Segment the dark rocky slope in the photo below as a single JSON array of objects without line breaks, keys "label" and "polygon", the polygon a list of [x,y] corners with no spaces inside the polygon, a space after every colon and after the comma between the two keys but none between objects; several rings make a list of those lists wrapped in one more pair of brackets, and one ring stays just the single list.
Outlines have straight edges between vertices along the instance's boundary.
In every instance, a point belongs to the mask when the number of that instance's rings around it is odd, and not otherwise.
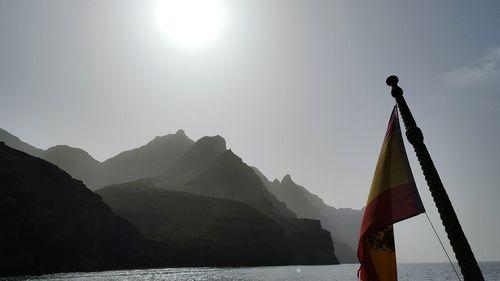
[{"label": "dark rocky slope", "polygon": [[291,252],[286,242],[284,231],[278,224],[251,206],[230,200],[206,197],[182,192],[178,192],[155,188],[150,180],[143,180],[133,182],[109,186],[97,191],[112,208],[115,213],[129,220],[135,225],[148,237],[171,249],[176,258],[176,262],[180,264],[191,264],[199,266],[244,266],[292,264],[294,260]]},{"label": "dark rocky slope", "polygon": [[90,191],[80,181],[72,179],[68,174],[46,161],[11,148],[0,142],[0,219],[2,223],[0,234],[0,275],[40,274],[57,272],[80,271],[93,271],[124,268],[146,267],[161,264],[155,253],[155,243],[145,238],[132,224],[113,214],[109,207],[103,202],[100,196]]}]

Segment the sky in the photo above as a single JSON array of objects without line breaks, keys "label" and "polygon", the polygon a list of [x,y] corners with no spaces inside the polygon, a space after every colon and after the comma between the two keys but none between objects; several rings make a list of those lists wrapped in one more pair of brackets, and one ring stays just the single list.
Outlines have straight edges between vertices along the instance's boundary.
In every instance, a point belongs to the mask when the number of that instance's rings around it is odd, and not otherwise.
[{"label": "sky", "polygon": [[[388,119],[394,103],[385,81],[388,75],[397,74],[413,114],[424,134],[426,143],[478,260],[500,260],[500,203],[500,121],[500,1],[402,1],[252,0],[224,1],[224,25],[211,43],[194,48],[178,45],[159,27],[156,17],[157,1],[0,0],[0,126],[28,143],[44,149],[59,143],[84,149],[98,160],[104,160],[124,150],[140,146],[157,136],[173,133],[182,128],[194,140],[207,135],[221,135],[226,139],[228,146],[247,163],[257,167],[269,178],[281,178],[287,174],[334,207],[362,208],[365,204]],[[395,226],[398,260],[404,262],[444,261],[445,257],[425,217],[421,215]],[[430,217],[442,238],[446,238],[411,145],[405,145],[420,193]]]}]

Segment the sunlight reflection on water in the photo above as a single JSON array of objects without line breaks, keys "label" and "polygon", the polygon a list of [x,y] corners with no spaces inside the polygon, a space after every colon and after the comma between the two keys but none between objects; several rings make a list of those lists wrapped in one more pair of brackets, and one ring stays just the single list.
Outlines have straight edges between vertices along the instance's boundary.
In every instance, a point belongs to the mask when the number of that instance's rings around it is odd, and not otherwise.
[{"label": "sunlight reflection on water", "polygon": [[[318,281],[357,281],[356,274],[359,265],[351,264],[329,266],[292,266],[270,267],[236,268],[174,268],[139,270],[97,272],[85,273],[71,273],[29,277],[4,278],[0,280],[16,281],[25,280],[63,280],[82,281],[86,280],[99,281],[117,280],[134,281],[152,281],[161,280],[184,281],[205,281],[211,280],[224,281],[228,280],[243,281]],[[406,281],[426,281],[431,280],[435,281],[458,280],[450,265],[443,263],[422,263],[420,264],[402,264],[398,265],[399,280]],[[486,280],[491,281],[500,281],[500,262],[480,263]]]}]

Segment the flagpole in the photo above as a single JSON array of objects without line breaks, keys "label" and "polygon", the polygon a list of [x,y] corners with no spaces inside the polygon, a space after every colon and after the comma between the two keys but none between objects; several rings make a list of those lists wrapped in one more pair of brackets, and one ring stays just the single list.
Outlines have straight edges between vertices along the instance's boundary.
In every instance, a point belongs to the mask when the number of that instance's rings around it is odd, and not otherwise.
[{"label": "flagpole", "polygon": [[397,85],[399,81],[398,76],[389,76],[386,81],[387,85],[392,87],[391,94],[395,99],[405,126],[407,139],[412,145],[424,174],[428,186],[441,218],[444,227],[456,257],[465,281],[484,281],[484,278],[465,235],[446,191],[424,142],[424,137],[422,131],[417,125],[407,104],[403,96],[403,90]]}]

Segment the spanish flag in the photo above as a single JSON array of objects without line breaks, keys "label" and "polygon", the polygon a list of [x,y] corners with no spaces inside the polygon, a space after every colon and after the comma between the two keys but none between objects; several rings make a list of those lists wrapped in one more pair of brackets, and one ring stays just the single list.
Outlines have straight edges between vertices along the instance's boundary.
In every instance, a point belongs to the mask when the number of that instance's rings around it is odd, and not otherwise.
[{"label": "spanish flag", "polygon": [[414,181],[406,155],[396,107],[394,107],[388,126],[375,171],[362,222],[357,254],[361,265],[358,274],[361,281],[397,281],[397,276],[393,224],[397,222],[417,215],[425,211]]}]

